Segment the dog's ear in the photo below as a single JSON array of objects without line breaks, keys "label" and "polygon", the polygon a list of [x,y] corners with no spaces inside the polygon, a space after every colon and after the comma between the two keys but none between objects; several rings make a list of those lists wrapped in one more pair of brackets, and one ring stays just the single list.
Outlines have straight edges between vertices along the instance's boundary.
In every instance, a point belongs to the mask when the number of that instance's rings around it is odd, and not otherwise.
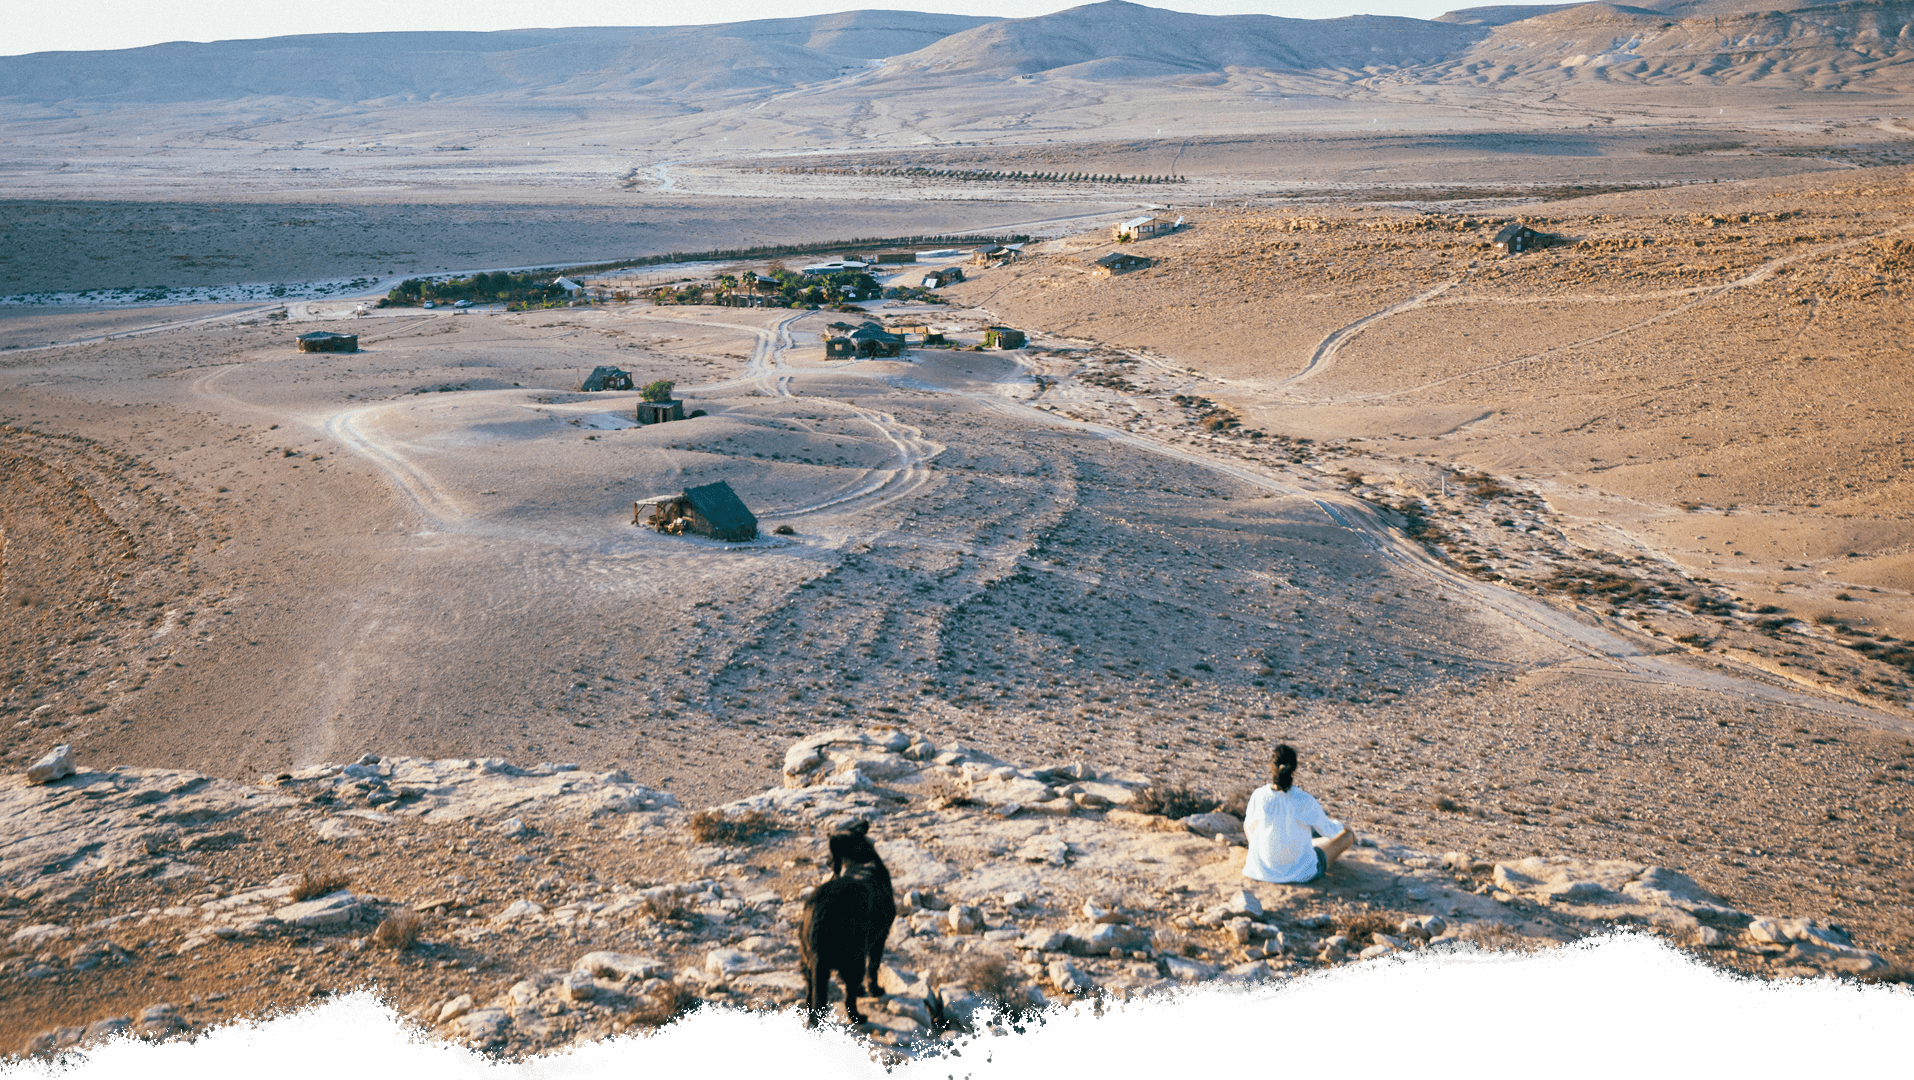
[{"label": "dog's ear", "polygon": [[870,825],[868,820],[858,820],[846,829],[845,831],[851,835],[859,837],[865,837],[868,833]]}]

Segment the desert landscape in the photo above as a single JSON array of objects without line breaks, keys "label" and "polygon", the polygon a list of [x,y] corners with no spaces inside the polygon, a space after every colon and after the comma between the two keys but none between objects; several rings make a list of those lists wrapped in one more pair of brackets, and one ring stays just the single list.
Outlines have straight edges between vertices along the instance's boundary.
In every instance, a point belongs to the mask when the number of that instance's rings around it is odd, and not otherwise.
[{"label": "desert landscape", "polygon": [[[1195,16],[1111,2],[1018,21],[882,11],[711,27],[323,36],[0,58],[7,199],[0,203],[0,754],[2,1047],[48,1054],[127,1030],[163,1037],[369,985],[440,1034],[510,1056],[660,1025],[702,1001],[781,1008],[801,996],[791,934],[832,824],[866,819],[904,894],[878,1010],[858,1034],[897,1060],[1049,1002],[1216,982],[1266,983],[1418,949],[1538,949],[1629,926],[1746,976],[1904,982],[1914,955],[1908,805],[1914,753],[1914,524],[1908,494],[1914,151],[1901,66],[1914,10],[1879,1],[1773,11],[1711,0],[1651,7],[1480,8],[1424,20]],[[1323,882],[1273,887],[1244,880],[1241,811],[1279,741],[1303,751],[1302,782],[1360,841]],[[641,504],[722,480],[756,516],[756,540],[728,541],[634,525]],[[527,273],[551,299],[422,304],[401,284]],[[868,322],[904,340],[901,356],[859,355],[830,344]],[[641,424],[647,384],[664,383],[687,419]],[[356,352],[298,352],[297,335],[354,334]],[[887,296],[812,294],[866,273]],[[597,368],[626,371],[632,390],[581,390]]]}]

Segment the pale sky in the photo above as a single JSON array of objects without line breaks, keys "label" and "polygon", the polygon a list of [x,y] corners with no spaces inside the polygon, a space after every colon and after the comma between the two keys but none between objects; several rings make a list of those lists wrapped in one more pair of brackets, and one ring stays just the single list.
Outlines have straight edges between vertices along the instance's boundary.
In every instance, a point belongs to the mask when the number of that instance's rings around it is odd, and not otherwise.
[{"label": "pale sky", "polygon": [[[299,34],[407,30],[498,30],[530,27],[700,24],[819,14],[873,7],[1008,17],[1029,17],[1077,6],[1065,0],[935,0],[861,4],[827,0],[599,0],[593,3],[528,3],[523,0],[280,0],[100,0],[80,6],[35,0],[0,0],[0,56],[42,51],[121,49],[172,41],[209,41]],[[1202,14],[1266,14],[1297,18],[1325,18],[1353,14],[1393,15],[1429,18],[1446,11],[1494,0],[1297,0],[1257,3],[1240,0],[1160,0],[1149,5]]]}]

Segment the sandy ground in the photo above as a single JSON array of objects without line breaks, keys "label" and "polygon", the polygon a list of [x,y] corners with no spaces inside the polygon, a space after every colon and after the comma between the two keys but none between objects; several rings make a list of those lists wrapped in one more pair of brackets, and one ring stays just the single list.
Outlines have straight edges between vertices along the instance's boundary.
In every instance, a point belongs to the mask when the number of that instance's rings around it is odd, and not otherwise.
[{"label": "sandy ground", "polygon": [[[827,726],[892,719],[1020,761],[1087,759],[1227,790],[1262,780],[1271,743],[1296,741],[1331,813],[1427,850],[1626,858],[1678,868],[1742,908],[1835,920],[1903,965],[1914,955],[1907,850],[1914,614],[1907,490],[1908,135],[1877,98],[1745,93],[1622,114],[1585,95],[1512,120],[1506,97],[1393,108],[1388,130],[1364,131],[1356,100],[1316,101],[1267,135],[1278,86],[1251,112],[1206,112],[1207,138],[1156,130],[1170,105],[1110,92],[1062,121],[1101,125],[1088,143],[961,101],[921,147],[908,117],[860,115],[880,136],[810,125],[829,105],[800,97],[662,132],[585,116],[558,136],[549,117],[467,141],[405,109],[353,121],[357,149],[328,148],[289,120],[219,139],[194,115],[128,149],[107,124],[25,116],[0,129],[10,146],[0,293],[321,281],[569,263],[762,243],[979,230],[1036,237],[1021,263],[978,271],[931,310],[869,304],[872,317],[928,318],[957,342],[892,361],[826,361],[820,340],[836,313],[626,304],[525,314],[400,310],[352,319],[350,299],[178,307],[0,308],[0,750],[13,770],[66,741],[89,763],[185,767],[243,780],[370,752],[618,767],[697,806],[763,790],[792,739]],[[661,535],[631,526],[631,501],[722,478],[757,512],[767,536],[748,546]],[[1190,221],[1180,234],[1121,247],[1157,264],[1110,280],[1087,276],[1112,220],[1153,204]],[[632,394],[574,390],[601,363],[675,382],[697,420],[641,429]],[[881,170],[925,165],[986,171],[1188,174],[1184,186],[906,181]],[[1562,243],[1512,260],[1486,249],[1494,227],[1518,213]],[[291,336],[318,327],[359,333],[359,354],[300,355]],[[1032,332],[1026,351],[971,349],[997,323]],[[223,871],[241,885],[285,867],[256,859]]]}]

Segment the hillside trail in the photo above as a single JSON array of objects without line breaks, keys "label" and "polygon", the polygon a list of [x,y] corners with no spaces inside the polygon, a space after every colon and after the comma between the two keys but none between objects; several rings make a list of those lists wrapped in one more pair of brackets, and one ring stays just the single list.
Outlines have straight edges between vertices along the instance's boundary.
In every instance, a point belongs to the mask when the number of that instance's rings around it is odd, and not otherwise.
[{"label": "hillside trail", "polygon": [[[1413,386],[1382,392],[1342,394],[1330,399],[1337,403],[1380,401],[1416,394],[1500,370],[1544,360],[1553,355],[1591,346],[1677,318],[1731,293],[1769,281],[1780,270],[1792,264],[1849,249],[1914,230],[1914,224],[1882,230],[1857,238],[1828,244],[1769,260],[1743,275],[1719,285],[1683,291],[1691,299],[1649,317],[1589,337]],[[1436,297],[1466,280],[1466,275],[1419,296],[1372,313],[1329,333],[1320,341],[1302,370],[1275,385],[1279,388],[1291,386],[1327,371],[1342,347],[1367,328],[1387,318],[1423,307],[1533,303],[1533,299],[1492,297],[1460,298],[1434,302]],[[1603,298],[1618,303],[1666,298],[1667,292],[1617,295]]]}]

